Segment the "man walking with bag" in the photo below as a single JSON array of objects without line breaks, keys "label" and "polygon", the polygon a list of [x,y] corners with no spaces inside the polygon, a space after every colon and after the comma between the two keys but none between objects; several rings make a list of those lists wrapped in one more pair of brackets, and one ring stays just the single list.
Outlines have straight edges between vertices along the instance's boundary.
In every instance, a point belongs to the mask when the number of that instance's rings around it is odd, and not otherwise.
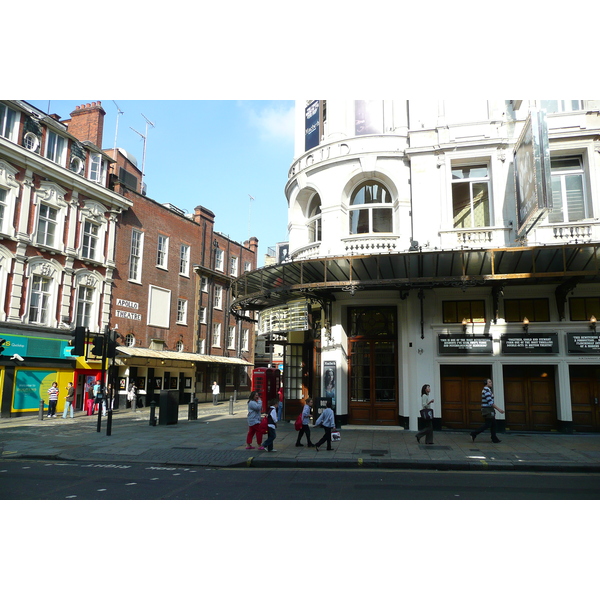
[{"label": "man walking with bag", "polygon": [[503,415],[505,411],[494,404],[494,396],[492,390],[492,379],[486,379],[482,393],[482,404],[481,408],[482,414],[485,420],[484,425],[470,434],[473,442],[474,442],[477,435],[490,428],[491,432],[491,439],[493,443],[498,443],[502,441],[496,436],[496,428],[495,411],[497,410]]}]

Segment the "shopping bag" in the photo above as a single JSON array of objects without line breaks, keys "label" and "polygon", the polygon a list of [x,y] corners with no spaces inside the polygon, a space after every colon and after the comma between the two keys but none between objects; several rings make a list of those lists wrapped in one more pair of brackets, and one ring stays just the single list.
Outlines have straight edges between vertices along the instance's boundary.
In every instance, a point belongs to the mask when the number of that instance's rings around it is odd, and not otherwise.
[{"label": "shopping bag", "polygon": [[300,414],[297,418],[294,425],[296,431],[300,431],[302,429],[303,425],[303,416],[301,412]]},{"label": "shopping bag", "polygon": [[339,442],[341,439],[341,435],[339,431],[335,429],[333,429],[331,435],[331,441],[334,442]]}]

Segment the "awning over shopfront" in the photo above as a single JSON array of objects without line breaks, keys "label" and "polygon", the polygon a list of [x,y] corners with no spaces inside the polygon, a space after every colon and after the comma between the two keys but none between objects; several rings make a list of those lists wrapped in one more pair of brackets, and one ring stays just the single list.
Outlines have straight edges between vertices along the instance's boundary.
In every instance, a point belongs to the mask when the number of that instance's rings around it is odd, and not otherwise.
[{"label": "awning over shopfront", "polygon": [[600,282],[600,244],[595,243],[489,249],[434,250],[354,256],[331,257],[290,262],[267,267],[247,273],[234,281],[232,285],[234,310],[260,310],[301,298],[323,298],[340,291],[354,293],[359,290],[388,289],[406,290],[431,287],[468,287],[477,285],[555,283],[576,279],[589,282]]},{"label": "awning over shopfront", "polygon": [[204,363],[209,363],[217,365],[250,367],[254,364],[240,358],[216,356],[191,353],[167,351],[158,351],[144,348],[126,347],[118,347],[117,359],[121,360],[131,358],[162,361],[166,362],[168,361],[170,365],[177,362],[185,362],[197,364]]}]

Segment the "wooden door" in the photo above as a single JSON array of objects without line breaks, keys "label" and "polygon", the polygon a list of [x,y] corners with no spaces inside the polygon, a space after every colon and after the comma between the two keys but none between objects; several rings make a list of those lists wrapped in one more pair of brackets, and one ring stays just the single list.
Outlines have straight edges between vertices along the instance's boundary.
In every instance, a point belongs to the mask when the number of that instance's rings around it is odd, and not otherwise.
[{"label": "wooden door", "polygon": [[454,429],[467,429],[476,427],[482,424],[481,407],[481,393],[484,386],[484,382],[491,374],[491,367],[484,365],[442,365],[440,370],[441,378],[441,390],[442,426]]},{"label": "wooden door", "polygon": [[523,365],[513,366],[508,364],[504,369],[504,392],[506,428],[511,430],[534,431],[549,431],[558,428],[554,374],[554,366]]},{"label": "wooden door", "polygon": [[394,340],[362,340],[349,342],[349,423],[357,424],[397,425],[398,421],[397,368],[397,359]]},{"label": "wooden door", "polygon": [[577,431],[584,432],[596,432],[600,431],[600,367],[590,366],[570,366],[570,380],[572,415],[573,428]]}]

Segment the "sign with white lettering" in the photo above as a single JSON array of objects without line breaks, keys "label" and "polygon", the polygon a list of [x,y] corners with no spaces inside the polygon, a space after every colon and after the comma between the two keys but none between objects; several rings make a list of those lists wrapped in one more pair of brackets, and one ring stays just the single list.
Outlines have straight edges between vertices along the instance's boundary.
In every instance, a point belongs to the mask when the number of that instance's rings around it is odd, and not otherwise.
[{"label": "sign with white lettering", "polygon": [[140,321],[142,320],[142,318],[141,314],[128,312],[127,311],[115,310],[115,313],[116,317],[123,318]]},{"label": "sign with white lettering", "polygon": [[558,353],[558,335],[554,333],[542,335],[528,334],[502,334],[501,341],[502,353],[507,354],[551,354]]},{"label": "sign with white lettering", "polygon": [[567,333],[567,346],[569,354],[600,354],[600,334],[593,333]]},{"label": "sign with white lettering", "polygon": [[116,299],[116,306],[138,310],[140,305],[136,302],[131,301],[122,299]]},{"label": "sign with white lettering", "polygon": [[290,331],[302,331],[308,329],[308,306],[306,302],[300,301],[278,306],[260,311],[257,331],[258,335],[264,335],[272,333],[282,333]]},{"label": "sign with white lettering", "polygon": [[447,335],[442,333],[438,337],[438,354],[493,354],[493,344],[491,335],[473,335],[469,336],[465,334]]}]

